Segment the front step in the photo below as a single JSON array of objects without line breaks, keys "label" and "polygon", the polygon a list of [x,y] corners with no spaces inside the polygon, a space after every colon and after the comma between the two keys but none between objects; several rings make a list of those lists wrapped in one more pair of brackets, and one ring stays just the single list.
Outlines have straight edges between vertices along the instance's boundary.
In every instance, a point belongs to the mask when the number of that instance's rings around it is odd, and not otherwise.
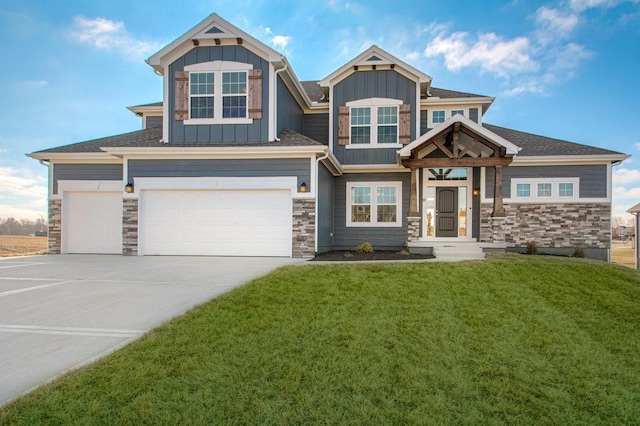
[{"label": "front step", "polygon": [[409,252],[416,252],[425,253],[429,252],[435,256],[437,260],[444,261],[480,260],[485,259],[483,247],[483,243],[471,242],[414,242],[409,244]]}]

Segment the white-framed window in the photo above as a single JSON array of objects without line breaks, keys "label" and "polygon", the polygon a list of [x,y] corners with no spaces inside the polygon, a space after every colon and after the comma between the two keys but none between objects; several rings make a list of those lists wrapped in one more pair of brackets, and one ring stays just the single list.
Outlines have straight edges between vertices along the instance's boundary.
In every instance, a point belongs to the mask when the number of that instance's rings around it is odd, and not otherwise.
[{"label": "white-framed window", "polygon": [[402,182],[348,182],[346,185],[347,194],[346,207],[346,225],[350,227],[395,227],[402,226],[402,205],[401,200]]},{"label": "white-framed window", "polygon": [[515,178],[511,180],[511,199],[515,201],[530,202],[560,202],[577,199],[579,192],[579,178],[544,178],[540,179],[532,178]]},{"label": "white-framed window", "polygon": [[432,114],[432,123],[436,124],[441,123],[443,123],[445,120],[445,111],[441,110],[437,110],[439,111],[433,111]]},{"label": "white-framed window", "polygon": [[452,110],[451,112],[451,116],[454,116],[459,114],[460,115],[464,115],[464,110]]},{"label": "white-framed window", "polygon": [[215,61],[185,66],[184,70],[189,72],[189,104],[188,118],[184,124],[248,124],[252,122],[248,117],[248,75],[252,65],[234,62]]},{"label": "white-framed window", "polygon": [[348,148],[379,147],[392,147],[399,146],[399,107],[403,102],[399,100],[378,98],[367,99],[349,102],[345,105],[349,108],[349,136],[350,142]]}]

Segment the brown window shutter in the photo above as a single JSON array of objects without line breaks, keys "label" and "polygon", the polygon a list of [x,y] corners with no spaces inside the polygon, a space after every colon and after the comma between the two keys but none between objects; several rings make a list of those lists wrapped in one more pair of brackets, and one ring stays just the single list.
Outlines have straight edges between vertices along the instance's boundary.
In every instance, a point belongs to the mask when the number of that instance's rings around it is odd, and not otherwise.
[{"label": "brown window shutter", "polygon": [[249,79],[248,92],[248,102],[249,106],[248,115],[249,119],[262,119],[262,69],[253,69],[248,72]]},{"label": "brown window shutter", "polygon": [[339,106],[338,129],[338,145],[344,146],[349,144],[350,129],[349,116],[349,107],[345,106]]},{"label": "brown window shutter", "polygon": [[175,120],[181,121],[189,119],[189,72],[185,71],[177,71],[175,74]]},{"label": "brown window shutter", "polygon": [[399,108],[399,142],[404,145],[411,143],[411,131],[410,127],[411,117],[410,104],[402,104]]}]

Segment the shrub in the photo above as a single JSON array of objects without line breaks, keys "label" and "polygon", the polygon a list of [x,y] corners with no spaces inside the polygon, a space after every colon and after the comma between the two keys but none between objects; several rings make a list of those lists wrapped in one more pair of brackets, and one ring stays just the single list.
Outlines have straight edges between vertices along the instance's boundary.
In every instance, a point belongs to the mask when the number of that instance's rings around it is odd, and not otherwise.
[{"label": "shrub", "polygon": [[373,247],[372,247],[371,243],[367,242],[364,242],[356,248],[356,252],[359,253],[373,253],[374,251]]},{"label": "shrub", "polygon": [[347,251],[348,252],[345,252],[343,256],[346,258],[352,258],[353,256],[353,254],[352,253]]},{"label": "shrub", "polygon": [[585,251],[584,247],[580,246],[576,246],[574,250],[573,257],[585,258]]},{"label": "shrub", "polygon": [[526,248],[526,253],[529,254],[536,254],[537,252],[537,244],[535,241],[531,241],[527,243]]}]

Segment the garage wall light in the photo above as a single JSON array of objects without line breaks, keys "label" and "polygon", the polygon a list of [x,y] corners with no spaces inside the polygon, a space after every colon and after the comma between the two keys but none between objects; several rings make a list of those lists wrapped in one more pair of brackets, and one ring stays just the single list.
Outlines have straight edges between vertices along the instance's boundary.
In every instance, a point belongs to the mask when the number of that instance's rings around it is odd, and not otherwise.
[{"label": "garage wall light", "polygon": [[478,187],[473,189],[473,194],[474,196],[478,196],[480,193],[480,188]]},{"label": "garage wall light", "polygon": [[300,186],[299,191],[305,193],[303,192],[307,192],[307,186],[305,182],[302,182]]},{"label": "garage wall light", "polygon": [[129,183],[125,185],[124,189],[126,193],[133,193],[134,191],[134,187],[133,183]]}]

